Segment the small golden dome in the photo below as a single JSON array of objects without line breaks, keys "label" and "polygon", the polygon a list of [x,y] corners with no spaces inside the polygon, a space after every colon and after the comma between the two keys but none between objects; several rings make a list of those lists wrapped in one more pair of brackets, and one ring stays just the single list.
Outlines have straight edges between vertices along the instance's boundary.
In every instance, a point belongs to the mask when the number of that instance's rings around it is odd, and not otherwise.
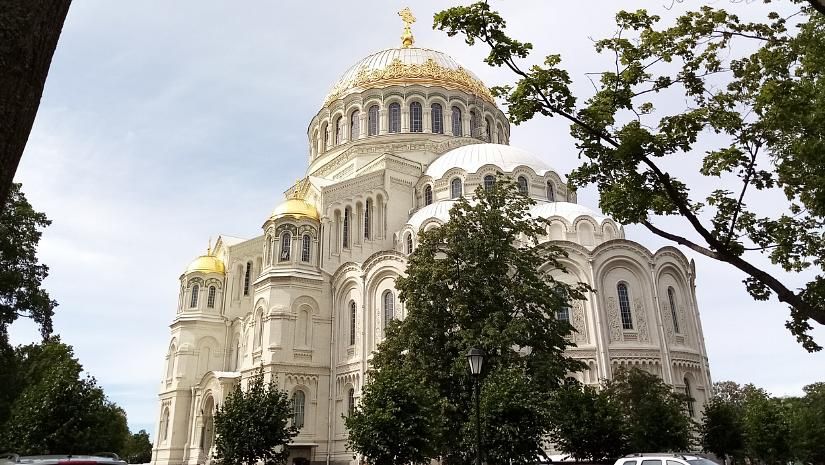
[{"label": "small golden dome", "polygon": [[319,220],[320,216],[316,208],[312,205],[301,199],[292,198],[287,200],[276,207],[272,214],[272,219],[282,218],[287,216],[292,217],[297,219],[306,218],[315,220]]},{"label": "small golden dome", "polygon": [[203,255],[194,260],[186,269],[186,273],[198,272],[205,273],[216,273],[225,274],[225,267],[223,261],[216,257],[208,254],[209,255]]}]

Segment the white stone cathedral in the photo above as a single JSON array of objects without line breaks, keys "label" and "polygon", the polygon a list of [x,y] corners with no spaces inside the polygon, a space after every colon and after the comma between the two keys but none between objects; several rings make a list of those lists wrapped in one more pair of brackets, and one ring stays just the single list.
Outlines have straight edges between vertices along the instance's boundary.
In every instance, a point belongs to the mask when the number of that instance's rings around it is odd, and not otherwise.
[{"label": "white stone cathedral", "polygon": [[206,463],[214,442],[213,412],[230,391],[261,369],[293,398],[293,421],[301,429],[290,448],[290,463],[356,464],[358,460],[345,448],[347,434],[342,417],[358,402],[371,354],[381,340],[386,322],[407,315],[393,283],[405,272],[407,256],[417,245],[417,233],[444,223],[456,198],[471,195],[478,186],[491,184],[497,171],[518,180],[519,188],[537,202],[530,214],[550,220],[545,239],[561,246],[570,255],[565,261],[569,273],[559,279],[587,282],[599,291],[557,317],[568,319],[577,332],[568,355],[586,363],[587,370],[570,375],[593,385],[623,366],[637,366],[656,374],[696,399],[688,408],[697,418],[710,392],[710,375],[695,293],[695,268],[678,249],[669,246],[654,252],[625,237],[622,226],[580,204],[561,176],[539,157],[510,145],[510,125],[488,90],[476,76],[442,52],[414,47],[407,23],[401,47],[380,51],[358,61],[335,83],[308,128],[309,168],[264,222],[261,235],[249,239],[221,236],[208,253],[194,260],[180,277],[180,294],[160,387],[160,410],[152,463],[159,465]]}]

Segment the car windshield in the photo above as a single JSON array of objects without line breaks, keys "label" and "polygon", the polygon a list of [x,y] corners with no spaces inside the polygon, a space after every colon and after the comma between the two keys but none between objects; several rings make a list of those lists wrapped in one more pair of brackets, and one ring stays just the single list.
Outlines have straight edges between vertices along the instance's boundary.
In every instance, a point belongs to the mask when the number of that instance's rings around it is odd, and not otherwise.
[{"label": "car windshield", "polygon": [[687,462],[691,465],[719,465],[714,462],[710,460],[702,458],[696,458],[698,459],[687,460]]}]

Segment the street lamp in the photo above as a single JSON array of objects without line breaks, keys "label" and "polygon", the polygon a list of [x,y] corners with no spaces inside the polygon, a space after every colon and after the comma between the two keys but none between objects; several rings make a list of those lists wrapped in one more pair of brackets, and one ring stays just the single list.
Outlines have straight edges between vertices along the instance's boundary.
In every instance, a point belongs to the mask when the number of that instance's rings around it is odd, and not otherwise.
[{"label": "street lamp", "polygon": [[479,380],[485,354],[483,350],[476,348],[470,348],[466,356],[470,370],[474,380],[475,407],[476,439],[476,465],[481,465],[481,440],[480,417],[480,405]]}]

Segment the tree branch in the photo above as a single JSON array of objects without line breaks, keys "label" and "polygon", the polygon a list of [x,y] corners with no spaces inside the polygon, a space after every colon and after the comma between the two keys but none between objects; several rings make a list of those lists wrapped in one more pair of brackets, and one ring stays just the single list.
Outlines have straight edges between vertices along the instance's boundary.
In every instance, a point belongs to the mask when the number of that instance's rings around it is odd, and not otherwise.
[{"label": "tree branch", "polygon": [[727,234],[726,233],[727,238],[725,242],[725,246],[728,247],[734,234],[734,228],[743,204],[743,199],[749,184],[749,182],[754,172],[754,167],[760,146],[757,143],[756,147],[748,149],[751,155],[751,159],[747,168],[745,179],[743,181],[743,186],[739,196],[736,208],[732,217],[730,225]]}]

